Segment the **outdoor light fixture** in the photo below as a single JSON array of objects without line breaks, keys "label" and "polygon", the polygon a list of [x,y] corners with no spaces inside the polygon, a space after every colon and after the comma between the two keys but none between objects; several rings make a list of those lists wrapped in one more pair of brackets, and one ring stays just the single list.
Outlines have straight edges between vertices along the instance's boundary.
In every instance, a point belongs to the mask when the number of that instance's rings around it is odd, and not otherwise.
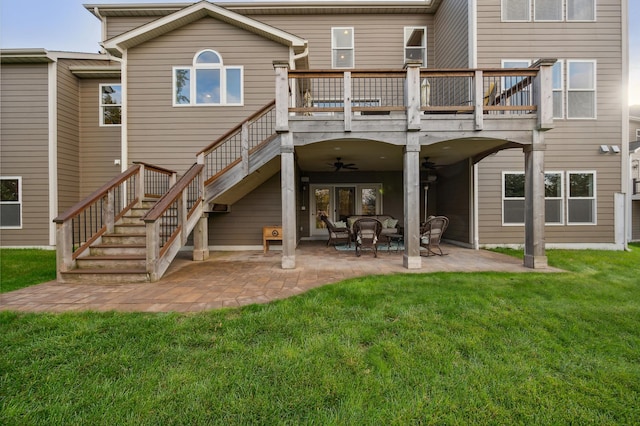
[{"label": "outdoor light fixture", "polygon": [[620,147],[616,145],[612,145],[611,147],[611,151],[612,149],[613,153],[617,153],[616,154],[621,152]]},{"label": "outdoor light fixture", "polygon": [[608,153],[609,151],[609,147],[606,145],[600,145],[600,149],[601,153]]}]

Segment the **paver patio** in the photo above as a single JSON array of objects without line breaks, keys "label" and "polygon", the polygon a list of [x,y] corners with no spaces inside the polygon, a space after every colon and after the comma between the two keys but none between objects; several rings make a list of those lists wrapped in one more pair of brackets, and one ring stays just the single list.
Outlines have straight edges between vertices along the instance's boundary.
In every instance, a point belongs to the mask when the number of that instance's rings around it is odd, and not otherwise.
[{"label": "paver patio", "polygon": [[[180,253],[164,277],[157,283],[107,285],[87,283],[79,284],[65,284],[52,281],[0,295],[0,310],[10,310],[35,312],[92,311],[191,312],[258,303],[265,303],[303,293],[313,288],[364,275],[390,275],[400,273],[424,273],[441,271],[462,272],[496,271],[509,272],[535,272],[523,266],[520,259],[483,250],[473,250],[450,245],[443,245],[446,256],[438,257],[422,257],[422,269],[408,270],[403,267],[403,253],[380,251],[377,258],[366,252],[360,257],[356,257],[353,251],[339,251],[318,241],[300,243],[296,251],[296,269],[284,271],[281,267],[281,252],[271,251],[265,254],[261,251],[223,252],[212,252],[210,258],[203,262],[190,261],[190,252]],[[559,271],[552,267],[543,271]]]}]

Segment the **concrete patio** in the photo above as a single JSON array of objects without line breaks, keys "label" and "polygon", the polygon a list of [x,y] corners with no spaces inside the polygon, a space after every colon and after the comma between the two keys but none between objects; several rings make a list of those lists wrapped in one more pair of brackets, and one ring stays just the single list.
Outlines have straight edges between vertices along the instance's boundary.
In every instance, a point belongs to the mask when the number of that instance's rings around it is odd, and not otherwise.
[{"label": "concrete patio", "polygon": [[[10,310],[30,312],[99,311],[158,312],[193,312],[228,307],[234,307],[257,303],[265,303],[303,293],[313,288],[364,275],[390,275],[401,273],[425,273],[442,271],[459,272],[497,271],[530,273],[534,271],[523,266],[522,260],[483,250],[473,250],[450,245],[442,245],[447,256],[437,257],[422,257],[422,269],[408,270],[403,267],[402,253],[380,251],[377,258],[366,252],[360,257],[356,257],[353,251],[339,251],[320,241],[307,241],[300,244],[296,251],[296,269],[284,271],[281,267],[281,251],[271,251],[265,254],[261,251],[213,252],[208,260],[203,262],[190,261],[190,252],[180,253],[165,276],[158,283],[109,285],[101,284],[64,284],[53,281],[29,287],[9,293],[0,294],[0,310]],[[549,267],[546,272],[559,271]]]}]

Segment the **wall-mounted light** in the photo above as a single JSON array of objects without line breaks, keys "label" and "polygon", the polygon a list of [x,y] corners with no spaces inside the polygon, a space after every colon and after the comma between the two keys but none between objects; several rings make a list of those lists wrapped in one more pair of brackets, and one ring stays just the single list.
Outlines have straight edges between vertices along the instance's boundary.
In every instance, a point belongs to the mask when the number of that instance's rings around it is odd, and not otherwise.
[{"label": "wall-mounted light", "polygon": [[616,145],[612,145],[611,148],[612,152],[617,154],[621,152],[620,147]]},{"label": "wall-mounted light", "polygon": [[600,152],[603,153],[608,153],[609,151],[609,147],[606,145],[600,145]]}]

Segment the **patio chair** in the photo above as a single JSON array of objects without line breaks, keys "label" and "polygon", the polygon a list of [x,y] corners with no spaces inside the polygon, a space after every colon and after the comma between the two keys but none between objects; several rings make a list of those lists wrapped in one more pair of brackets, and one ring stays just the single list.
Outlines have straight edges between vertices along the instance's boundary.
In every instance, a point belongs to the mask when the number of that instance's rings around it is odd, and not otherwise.
[{"label": "patio chair", "polygon": [[420,234],[420,246],[426,248],[427,256],[433,255],[437,255],[441,256],[445,254],[440,247],[441,238],[445,231],[449,223],[449,219],[444,216],[433,216],[428,218],[426,222],[421,227]]},{"label": "patio chair", "polygon": [[327,242],[327,247],[331,244],[335,245],[340,242],[346,242],[350,248],[351,240],[351,233],[347,227],[338,226],[328,219],[327,215],[321,215],[320,218],[325,225],[328,232],[329,238]]},{"label": "patio chair", "polygon": [[377,257],[377,246],[383,226],[381,222],[374,218],[362,218],[357,220],[353,224],[353,232],[355,240],[355,246],[356,256],[361,256],[362,250],[365,249],[370,249],[374,252],[374,257]]}]

